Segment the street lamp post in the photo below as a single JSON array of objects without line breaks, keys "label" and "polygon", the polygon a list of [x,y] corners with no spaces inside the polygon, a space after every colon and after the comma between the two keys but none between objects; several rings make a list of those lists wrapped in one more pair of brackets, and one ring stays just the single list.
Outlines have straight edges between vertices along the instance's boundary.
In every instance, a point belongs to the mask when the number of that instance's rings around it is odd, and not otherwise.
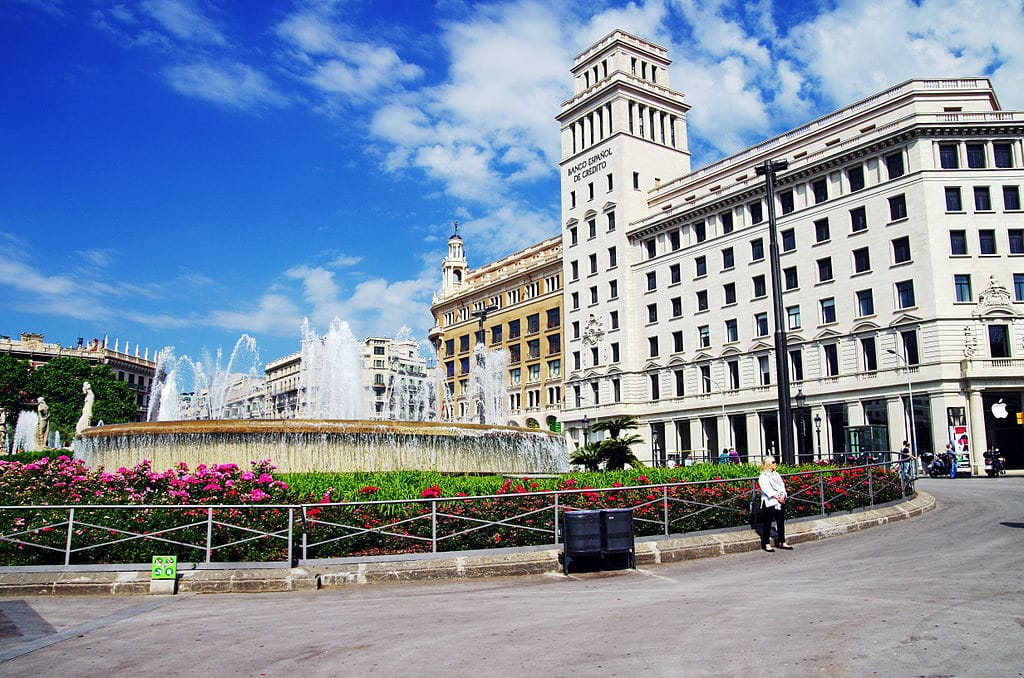
[{"label": "street lamp post", "polygon": [[817,454],[819,462],[822,460],[821,444],[821,440],[820,436],[821,432],[821,424],[822,420],[820,414],[815,414],[814,421],[816,433],[817,445]]},{"label": "street lamp post", "polygon": [[802,464],[805,454],[804,450],[806,437],[806,428],[805,415],[806,397],[800,388],[795,396],[796,406],[796,412],[798,420],[800,434],[797,446],[797,462]]},{"label": "street lamp post", "polygon": [[774,345],[776,361],[777,383],[777,390],[779,405],[779,434],[782,463],[793,464],[795,459],[792,407],[790,401],[790,381],[787,367],[786,332],[783,323],[784,315],[781,280],[781,267],[779,253],[775,203],[775,193],[776,173],[787,168],[789,163],[785,160],[765,160],[763,164],[755,168],[756,174],[765,177],[769,232],[769,252],[771,273],[774,322],[775,326]]},{"label": "street lamp post", "polygon": [[898,361],[902,360],[906,366],[908,398],[908,415],[910,430],[909,440],[912,454],[916,454],[916,443],[914,410],[912,384],[911,380],[910,365],[906,358],[893,349],[886,349],[887,352],[895,356]]},{"label": "street lamp post", "polygon": [[585,447],[589,443],[589,417],[585,413],[583,420],[583,443]]}]

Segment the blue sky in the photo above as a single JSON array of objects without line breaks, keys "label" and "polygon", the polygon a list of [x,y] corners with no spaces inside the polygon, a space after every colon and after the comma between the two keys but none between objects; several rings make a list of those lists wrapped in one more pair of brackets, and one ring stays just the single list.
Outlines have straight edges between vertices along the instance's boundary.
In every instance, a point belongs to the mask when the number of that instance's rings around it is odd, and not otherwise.
[{"label": "blue sky", "polygon": [[303,317],[324,332],[334,316],[348,321],[357,336],[393,336],[404,325],[423,338],[432,321],[429,310],[452,221],[460,220],[471,267],[558,233],[558,108],[569,94],[572,57],[617,26],[670,48],[672,85],[692,104],[689,129],[695,168],[910,77],[990,75],[1005,109],[1024,109],[1024,12],[1021,1],[977,0],[750,2],[668,0],[559,3],[384,0],[140,0],[2,0],[0,13],[0,335],[37,331],[60,343],[106,336],[153,350],[173,345],[178,355],[232,347],[243,332],[256,338],[264,362],[298,349]]}]

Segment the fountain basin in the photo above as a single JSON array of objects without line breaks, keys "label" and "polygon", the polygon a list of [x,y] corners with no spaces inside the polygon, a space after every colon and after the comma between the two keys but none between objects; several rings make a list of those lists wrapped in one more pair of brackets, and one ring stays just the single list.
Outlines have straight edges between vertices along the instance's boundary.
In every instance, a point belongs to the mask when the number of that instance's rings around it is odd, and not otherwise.
[{"label": "fountain basin", "polygon": [[75,454],[93,468],[104,466],[107,470],[132,466],[147,458],[156,470],[171,468],[184,461],[191,468],[201,465],[233,463],[245,468],[251,461],[270,459],[282,473],[297,472],[432,470],[448,473],[515,474],[567,472],[568,461],[565,443],[561,435],[547,431],[490,425],[423,422],[351,420],[200,420],[118,424],[87,428],[75,438]]}]

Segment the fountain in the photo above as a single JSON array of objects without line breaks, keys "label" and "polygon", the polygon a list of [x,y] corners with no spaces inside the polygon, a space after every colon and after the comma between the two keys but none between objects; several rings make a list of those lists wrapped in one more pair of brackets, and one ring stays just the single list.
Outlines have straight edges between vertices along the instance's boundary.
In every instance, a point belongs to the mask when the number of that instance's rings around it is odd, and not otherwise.
[{"label": "fountain", "polygon": [[[507,358],[501,353],[487,352],[479,345],[471,374],[472,401],[478,404],[473,423],[399,420],[375,421],[363,419],[362,347],[345,323],[335,319],[325,335],[319,335],[305,322],[302,328],[302,385],[304,396],[300,419],[224,419],[213,416],[224,412],[225,398],[212,390],[230,385],[229,373],[240,349],[255,354],[255,345],[240,339],[225,371],[219,370],[220,354],[212,371],[197,369],[194,361],[173,360],[161,351],[163,380],[159,384],[159,402],[150,404],[160,421],[90,427],[79,434],[74,451],[91,466],[128,467],[148,458],[156,469],[170,468],[183,461],[193,468],[199,464],[232,463],[245,467],[253,460],[271,459],[281,472],[433,470],[449,473],[483,473],[520,474],[565,472],[568,468],[565,443],[560,435],[547,431],[504,426],[508,417],[503,380]],[[429,411],[423,382],[414,389],[395,375],[389,387],[388,409],[392,415],[421,416]],[[182,420],[180,407],[175,421],[163,420],[171,412],[184,373],[191,369],[196,382],[209,384],[204,406],[192,410],[204,418]]]}]

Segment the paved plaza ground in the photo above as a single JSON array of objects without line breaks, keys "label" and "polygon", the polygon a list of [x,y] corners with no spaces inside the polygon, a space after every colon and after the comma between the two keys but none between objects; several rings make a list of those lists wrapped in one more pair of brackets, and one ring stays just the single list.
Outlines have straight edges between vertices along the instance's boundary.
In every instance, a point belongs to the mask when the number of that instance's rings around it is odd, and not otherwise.
[{"label": "paved plaza ground", "polygon": [[620,571],[359,586],[305,593],[193,595],[166,597],[27,597],[0,600],[0,676],[92,676],[494,676],[1024,676],[1024,584],[1024,477],[921,480],[919,488],[937,498],[939,508],[911,520],[797,546],[793,552],[754,552]]}]

